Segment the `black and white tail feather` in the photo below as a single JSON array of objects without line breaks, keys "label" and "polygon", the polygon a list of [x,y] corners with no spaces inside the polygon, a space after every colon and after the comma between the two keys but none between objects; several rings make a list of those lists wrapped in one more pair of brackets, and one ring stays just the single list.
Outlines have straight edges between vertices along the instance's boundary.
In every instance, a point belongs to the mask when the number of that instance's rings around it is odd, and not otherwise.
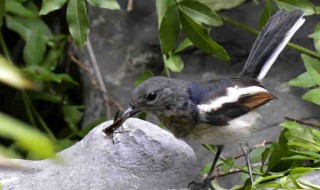
[{"label": "black and white tail feather", "polygon": [[260,33],[252,47],[250,54],[244,67],[241,73],[241,78],[254,78],[260,81],[264,78],[271,67],[279,55],[295,33],[303,24],[306,21],[303,17],[304,13],[300,10],[295,10],[289,13],[282,10],[275,13],[270,19],[268,23]]}]

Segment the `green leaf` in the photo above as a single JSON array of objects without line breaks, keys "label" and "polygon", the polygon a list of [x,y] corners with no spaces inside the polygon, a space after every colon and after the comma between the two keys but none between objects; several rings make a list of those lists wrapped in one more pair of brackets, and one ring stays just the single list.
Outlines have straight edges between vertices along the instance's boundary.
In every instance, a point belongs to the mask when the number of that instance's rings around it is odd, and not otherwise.
[{"label": "green leaf", "polygon": [[252,185],[254,187],[258,185],[258,184],[262,182],[267,181],[274,179],[279,178],[284,176],[284,174],[273,174],[273,175],[261,177],[256,178]]},{"label": "green leaf", "polygon": [[304,54],[301,54],[302,58],[307,71],[311,78],[319,85],[320,85],[320,61],[309,56]]},{"label": "green leaf", "polygon": [[40,15],[44,15],[48,14],[48,13],[61,8],[64,5],[67,0],[43,0],[41,9],[39,13]]},{"label": "green leaf", "polygon": [[290,142],[290,141],[295,142],[301,142],[307,144],[316,144],[316,143],[313,138],[313,134],[312,136],[311,131],[305,128],[300,127],[298,128],[293,128],[287,131],[285,134],[286,139]]},{"label": "green leaf", "polygon": [[224,23],[223,22],[219,16],[212,10],[209,7],[202,3],[197,1],[187,0],[179,2],[179,5],[182,11],[192,19],[202,23],[206,24],[210,26],[220,26]]},{"label": "green leaf", "polygon": [[299,128],[301,128],[301,125],[299,123],[292,121],[286,121],[288,122],[284,122],[280,123],[280,126],[288,129]]},{"label": "green leaf", "polygon": [[2,27],[3,23],[3,21],[5,13],[5,2],[7,2],[3,0],[1,1],[0,2],[0,29]]},{"label": "green leaf", "polygon": [[78,85],[78,83],[71,78],[72,77],[66,74],[57,74],[52,72],[46,68],[45,67],[35,66],[31,66],[24,69],[23,70],[29,77],[34,79],[35,80],[46,82],[51,82],[60,83],[64,82],[69,83],[74,85]]},{"label": "green leaf", "polygon": [[312,144],[308,143],[310,144],[303,142],[297,142],[291,141],[287,143],[288,145],[288,147],[289,145],[291,149],[295,148],[296,149],[303,149],[315,151],[320,151],[320,149],[319,144]]},{"label": "green leaf", "polygon": [[271,152],[271,148],[269,147],[265,149],[263,153],[262,151],[261,157],[262,167],[260,168],[260,172],[263,173],[264,167],[263,166],[265,165],[266,161],[269,156]]},{"label": "green leaf", "polygon": [[162,50],[163,54],[166,54],[173,50],[174,47],[178,36],[179,35],[180,27],[179,21],[178,10],[177,6],[171,6],[166,12],[161,22],[161,25],[159,30],[159,34],[161,45]]},{"label": "green leaf", "polygon": [[235,162],[236,161],[232,158],[226,158],[228,159],[224,160],[224,164],[222,166],[222,171],[225,173],[229,173],[230,169],[234,166]]},{"label": "green leaf", "polygon": [[218,148],[214,145],[208,144],[202,144],[202,146],[208,150],[211,154],[216,154],[216,149]]},{"label": "green leaf", "polygon": [[317,84],[311,77],[307,72],[300,74],[299,76],[295,78],[290,80],[288,83],[290,86],[293,86],[305,88],[310,88],[316,86]]},{"label": "green leaf", "polygon": [[303,99],[310,102],[314,103],[318,105],[320,105],[320,89],[318,88],[316,89],[314,89],[310,90],[303,95],[302,98]]},{"label": "green leaf", "polygon": [[0,122],[1,120],[0,129],[0,136],[14,140],[17,145],[30,153],[30,154],[33,158],[42,159],[47,158],[54,155],[55,152],[53,143],[51,142],[49,138],[33,128],[13,118],[2,113],[0,113]]},{"label": "green leaf", "polygon": [[273,143],[270,148],[271,148],[271,153],[269,157],[267,172],[271,171],[274,172],[281,172],[285,171],[290,168],[291,164],[292,166],[292,161],[284,161],[280,159],[283,157],[288,157],[293,155],[293,154],[288,148],[288,146],[280,146],[276,143]]},{"label": "green leaf", "polygon": [[16,88],[29,89],[35,89],[36,87],[30,80],[26,78],[20,70],[11,63],[8,61],[0,54],[0,82],[2,82],[6,84]]},{"label": "green leaf", "polygon": [[267,0],[264,8],[260,17],[259,24],[259,25],[261,28],[266,25],[266,24],[271,16],[275,13],[275,9],[272,6],[270,0]]},{"label": "green leaf", "polygon": [[297,155],[292,155],[294,156],[284,157],[280,159],[282,160],[315,160],[315,158],[309,156]]},{"label": "green leaf", "polygon": [[69,28],[70,33],[78,47],[82,48],[84,45],[87,39],[87,37],[89,33],[89,22],[87,14],[84,0],[70,0],[67,9],[67,20]]},{"label": "green leaf", "polygon": [[[316,143],[319,144],[320,144],[320,131],[318,130],[312,130],[312,134],[314,135]],[[320,150],[320,147],[319,148]]]},{"label": "green leaf", "polygon": [[120,8],[120,7],[119,3],[115,0],[87,0],[89,3],[95,6],[102,8],[113,10],[119,10]]},{"label": "green leaf", "polygon": [[204,175],[208,173],[210,169],[212,164],[206,164],[202,169],[200,172],[201,175]]},{"label": "green leaf", "polygon": [[63,106],[62,108],[62,112],[64,116],[64,120],[67,122],[69,127],[72,131],[77,133],[78,132],[78,128],[77,125],[82,117],[83,115],[83,106],[76,106],[72,105],[74,106]]},{"label": "green leaf", "polygon": [[22,39],[24,39],[25,40],[27,35],[30,31],[30,29],[26,26],[24,24],[25,19],[22,20],[22,19],[15,17],[13,17],[6,15],[6,24],[8,28],[14,31],[20,35]]},{"label": "green leaf", "polygon": [[28,92],[29,97],[33,100],[41,100],[48,101],[54,103],[59,104],[61,103],[63,99],[63,95],[52,92],[44,91],[40,91],[42,92]]},{"label": "green leaf", "polygon": [[315,13],[315,5],[311,3],[306,0],[274,0],[279,8],[282,9],[286,9],[284,10],[291,11],[296,9],[300,9],[305,12],[306,15],[311,15]]},{"label": "green leaf", "polygon": [[23,5],[23,4],[18,2],[14,0],[6,0],[5,5],[6,12],[15,14],[16,15],[17,15],[28,18],[36,18],[38,17],[38,13],[35,11],[24,6]]},{"label": "green leaf", "polygon": [[46,56],[45,57],[43,61],[43,66],[44,66],[50,70],[52,71],[56,68],[56,64],[57,65],[59,60],[61,59],[65,49],[64,50],[64,45],[63,47],[55,49],[50,49]]},{"label": "green leaf", "polygon": [[260,147],[253,149],[253,150],[250,154],[250,162],[253,163],[259,162],[261,161],[261,157],[262,155],[269,146],[270,145],[265,145],[267,146]]},{"label": "green leaf", "polygon": [[316,160],[314,159],[320,160],[320,154],[316,153],[317,152],[308,151],[294,150],[291,151],[294,152],[298,154],[308,156],[314,158],[311,160]]},{"label": "green leaf", "polygon": [[302,167],[295,167],[297,168],[293,168],[290,172],[290,174],[289,174],[292,179],[298,179],[298,178],[307,174],[318,169],[318,168]]},{"label": "green leaf", "polygon": [[196,22],[194,21],[182,11],[180,11],[180,19],[182,27],[187,37],[192,41],[194,45],[204,52],[210,54],[211,54],[219,59],[224,60],[229,60],[230,58],[223,47],[218,44],[210,38],[209,34],[207,29]]},{"label": "green leaf", "polygon": [[166,59],[165,60],[165,67],[169,69],[174,72],[180,72],[183,68],[184,66],[183,61],[180,56],[176,55],[172,55],[170,56]]},{"label": "green leaf", "polygon": [[193,44],[190,40],[189,38],[185,38],[179,46],[175,49],[174,54],[176,54],[193,45]]},{"label": "green leaf", "polygon": [[23,50],[23,56],[27,66],[34,65],[40,65],[40,64],[44,57],[44,55],[46,51],[46,42],[45,37],[41,28],[39,26],[35,28],[34,27],[33,31],[28,33],[26,37],[26,43]]},{"label": "green leaf", "polygon": [[158,27],[160,30],[160,27],[162,20],[164,16],[167,11],[167,9],[173,6],[175,6],[176,3],[175,0],[156,0],[156,6],[158,21]]},{"label": "green leaf", "polygon": [[22,39],[26,40],[26,39],[30,32],[31,33],[33,32],[34,28],[40,28],[41,32],[44,36],[45,39],[47,40],[53,37],[52,33],[48,26],[44,23],[44,21],[38,18],[36,19],[31,19],[6,15],[6,23],[8,28],[16,32],[20,35]]},{"label": "green leaf", "polygon": [[320,190],[320,186],[318,185],[313,184],[307,181],[297,180],[296,182],[298,183],[299,187],[299,189],[309,189],[316,190]]},{"label": "green leaf", "polygon": [[136,81],[134,82],[134,86],[138,86],[139,85],[146,80],[154,76],[154,75],[151,71],[147,71],[145,72],[141,75],[140,75]]},{"label": "green leaf", "polygon": [[309,37],[314,39],[314,45],[317,52],[320,53],[320,23],[318,23],[315,28],[315,30],[313,34],[309,35]]},{"label": "green leaf", "polygon": [[246,1],[244,0],[201,0],[199,1],[205,4],[213,10],[217,11],[219,10],[226,9],[230,9],[235,7],[238,6],[244,2]]}]

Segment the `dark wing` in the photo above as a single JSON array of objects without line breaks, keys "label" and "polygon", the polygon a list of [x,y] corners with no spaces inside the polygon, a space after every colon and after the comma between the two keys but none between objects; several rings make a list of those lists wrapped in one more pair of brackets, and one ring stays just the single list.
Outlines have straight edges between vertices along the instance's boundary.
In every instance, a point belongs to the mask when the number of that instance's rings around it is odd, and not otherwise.
[{"label": "dark wing", "polygon": [[275,98],[271,93],[270,93],[255,80],[253,79],[222,79],[209,84],[202,86],[203,90],[203,95],[197,105],[199,116],[199,121],[206,123],[219,126],[227,125],[230,120],[234,119],[243,115],[256,108],[261,106],[266,103]]}]

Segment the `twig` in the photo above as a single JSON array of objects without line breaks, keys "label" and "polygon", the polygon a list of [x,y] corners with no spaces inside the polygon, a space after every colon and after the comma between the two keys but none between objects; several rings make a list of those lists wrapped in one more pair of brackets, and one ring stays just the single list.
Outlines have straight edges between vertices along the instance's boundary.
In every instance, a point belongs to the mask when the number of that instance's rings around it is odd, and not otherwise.
[{"label": "twig", "polygon": [[9,62],[10,63],[12,64],[12,60],[7,46],[4,40],[3,35],[1,30],[0,33],[0,45],[3,52],[5,56],[5,57]]},{"label": "twig", "polygon": [[[274,142],[270,141],[265,141],[256,145],[252,148],[251,147],[250,152],[257,148],[262,147],[266,145],[272,144]],[[240,153],[236,155],[232,158],[234,159],[237,159],[244,156],[244,153]]]},{"label": "twig", "polygon": [[127,5],[127,12],[129,12],[133,10],[133,0],[128,0]]},{"label": "twig", "polygon": [[89,37],[88,37],[86,46],[88,50],[89,55],[94,72],[95,72],[99,87],[100,87],[102,92],[103,92],[103,98],[105,102],[106,110],[107,119],[111,117],[111,109],[109,103],[108,105],[109,99],[108,94],[101,74],[100,71],[96,58],[95,53],[94,55],[93,49],[91,45],[91,41],[90,41]]},{"label": "twig", "polygon": [[317,124],[304,121],[300,119],[291,118],[286,116],[285,119],[290,121],[294,121],[300,124],[301,124],[317,128],[320,128],[320,124]]},{"label": "twig", "polygon": [[[213,176],[212,175],[210,179],[212,180],[219,177],[222,177],[230,175],[237,173],[243,172],[243,170],[241,169],[236,168],[232,168],[228,173],[220,172],[216,172]],[[257,164],[252,164],[252,166],[260,166],[263,164],[261,163],[255,163]]]},{"label": "twig", "polygon": [[32,103],[29,97],[25,91],[21,90],[22,96],[23,99],[29,108],[32,113],[33,111],[33,114],[37,120],[38,120],[39,124],[47,134],[53,142],[56,142],[57,140],[55,136],[51,130],[44,121],[43,119]]},{"label": "twig", "polygon": [[108,102],[109,103],[117,108],[118,111],[119,109],[122,113],[124,111],[123,107],[110,96],[107,95],[109,94],[105,94],[105,93],[97,83],[97,82],[92,75],[89,69],[86,65],[82,63],[77,59],[70,53],[69,56],[71,61],[78,65],[78,66],[86,72],[87,72],[89,79],[90,77],[91,84],[103,94],[109,97]]}]

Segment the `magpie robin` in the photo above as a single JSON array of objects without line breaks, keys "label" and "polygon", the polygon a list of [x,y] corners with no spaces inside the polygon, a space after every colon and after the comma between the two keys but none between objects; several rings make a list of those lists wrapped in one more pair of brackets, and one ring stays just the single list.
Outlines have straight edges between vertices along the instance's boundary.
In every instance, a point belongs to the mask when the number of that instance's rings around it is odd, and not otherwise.
[{"label": "magpie robin", "polygon": [[[209,82],[201,83],[174,79],[163,77],[154,77],[147,80],[133,90],[131,104],[123,115],[145,111],[149,112],[155,115],[176,137],[203,144],[212,144],[217,145],[218,149],[211,168],[204,183],[200,184],[192,184],[194,188],[213,189],[210,179],[216,163],[225,144],[239,142],[243,142],[254,132],[259,120],[260,115],[254,110],[275,98],[267,89],[260,84],[277,57],[294,34],[304,23],[303,12],[299,10],[295,10],[289,13],[279,10],[272,16],[255,41],[244,67],[238,78],[224,78]],[[244,148],[242,148],[245,153],[250,175],[252,182],[252,173],[248,156],[248,151]]]}]

